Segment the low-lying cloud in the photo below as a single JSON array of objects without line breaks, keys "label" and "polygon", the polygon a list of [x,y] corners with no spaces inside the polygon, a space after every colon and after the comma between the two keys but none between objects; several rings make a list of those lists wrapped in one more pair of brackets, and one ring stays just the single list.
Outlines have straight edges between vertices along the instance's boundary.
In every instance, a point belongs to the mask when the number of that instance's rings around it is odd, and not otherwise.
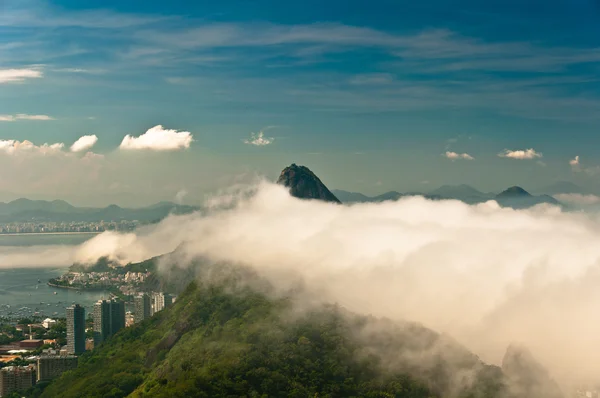
[{"label": "low-lying cloud", "polygon": [[161,125],[157,125],[148,130],[143,134],[137,137],[126,135],[119,147],[122,150],[141,150],[164,151],[171,151],[185,149],[189,148],[193,140],[193,137],[191,133],[186,131],[179,131],[171,129],[166,129]]},{"label": "low-lying cloud", "polygon": [[494,201],[472,206],[456,201],[430,201],[420,197],[407,198],[394,202],[360,204],[348,206],[292,199],[283,187],[262,183],[253,194],[233,195],[212,201],[220,207],[205,214],[171,217],[152,229],[136,234],[98,236],[79,249],[74,257],[89,261],[104,255],[123,262],[138,261],[179,248],[181,265],[198,256],[216,262],[227,262],[250,266],[277,284],[283,271],[300,275],[309,287],[325,300],[335,301],[355,312],[420,322],[438,331],[450,334],[488,362],[499,363],[507,346],[515,341],[525,344],[563,382],[596,377],[597,361],[595,353],[600,350],[600,289],[600,221],[596,215],[563,212],[558,208],[546,205],[519,211],[499,207]]},{"label": "low-lying cloud", "polygon": [[543,154],[536,151],[532,148],[524,150],[510,150],[506,149],[498,154],[499,157],[509,158],[513,159],[522,160],[529,160],[543,157]]},{"label": "low-lying cloud", "polygon": [[431,201],[417,196],[381,203],[367,203],[348,206],[292,198],[283,187],[263,182],[256,187],[212,199],[204,213],[169,217],[156,226],[146,227],[133,234],[103,233],[71,251],[70,258],[77,261],[91,262],[104,255],[122,263],[139,261],[177,250],[179,265],[183,267],[199,257],[215,263],[224,262],[249,266],[284,289],[287,282],[282,276],[292,274],[302,278],[313,296],[326,301],[334,301],[357,313],[415,321],[452,336],[488,362],[499,364],[506,348],[513,342],[524,344],[563,383],[590,380],[597,377],[597,353],[600,349],[600,235],[600,219],[597,214],[569,213],[548,205],[518,211],[499,207],[495,201],[470,206],[458,201]]}]

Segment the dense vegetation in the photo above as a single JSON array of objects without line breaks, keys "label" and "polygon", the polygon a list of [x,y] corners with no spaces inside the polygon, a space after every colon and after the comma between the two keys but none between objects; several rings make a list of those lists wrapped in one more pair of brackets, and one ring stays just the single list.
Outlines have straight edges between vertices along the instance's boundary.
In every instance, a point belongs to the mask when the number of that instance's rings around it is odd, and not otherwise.
[{"label": "dense vegetation", "polygon": [[[334,306],[325,306],[293,316],[291,299],[272,299],[248,287],[232,287],[231,283],[204,285],[193,282],[181,296],[175,305],[140,324],[122,331],[97,349],[82,356],[77,370],[66,373],[43,390],[42,397],[223,397],[227,396],[266,397],[392,397],[422,398],[448,396],[492,398],[499,395],[503,388],[501,370],[481,364],[476,357],[451,342],[444,341],[436,334],[422,327],[410,324],[399,326],[349,314]],[[454,380],[454,374],[468,372],[475,383]],[[450,348],[447,355],[438,353],[442,343]],[[411,362],[420,355],[429,359]],[[39,396],[39,390],[29,396]]]}]

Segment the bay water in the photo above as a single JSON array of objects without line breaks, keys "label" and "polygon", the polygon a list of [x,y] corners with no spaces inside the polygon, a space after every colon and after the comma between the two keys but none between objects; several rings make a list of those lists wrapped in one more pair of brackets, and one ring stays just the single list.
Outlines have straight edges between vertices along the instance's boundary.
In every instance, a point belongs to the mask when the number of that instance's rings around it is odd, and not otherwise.
[{"label": "bay water", "polygon": [[[0,263],[0,317],[9,317],[14,319],[33,315],[37,313],[41,316],[54,318],[59,317],[65,317],[66,307],[76,303],[86,308],[86,316],[92,309],[94,302],[103,297],[108,297],[108,293],[97,291],[79,291],[52,287],[47,285],[48,280],[64,273],[71,264],[66,264],[62,267],[42,268],[32,264],[26,268],[3,268]],[[0,253],[4,250],[13,250],[25,249],[30,246],[69,245],[78,245],[92,238],[95,234],[80,233],[82,234],[40,234],[0,235]]]}]

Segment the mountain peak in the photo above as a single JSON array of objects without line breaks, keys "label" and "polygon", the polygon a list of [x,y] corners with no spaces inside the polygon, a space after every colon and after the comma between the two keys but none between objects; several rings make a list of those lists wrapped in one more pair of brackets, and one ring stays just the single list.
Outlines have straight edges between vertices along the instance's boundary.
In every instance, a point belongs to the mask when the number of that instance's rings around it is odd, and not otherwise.
[{"label": "mountain peak", "polygon": [[531,197],[532,195],[528,192],[522,188],[518,186],[514,186],[505,190],[496,196],[501,197]]},{"label": "mountain peak", "polygon": [[550,376],[547,370],[537,361],[526,347],[518,345],[511,344],[508,348],[502,361],[502,370],[508,379],[510,389],[519,396],[534,397],[562,398],[563,396],[558,386]]},{"label": "mountain peak", "polygon": [[336,197],[321,181],[311,170],[304,166],[299,166],[294,163],[282,170],[277,182],[277,183],[289,188],[291,195],[298,198],[305,199],[315,199],[337,203],[341,203]]}]

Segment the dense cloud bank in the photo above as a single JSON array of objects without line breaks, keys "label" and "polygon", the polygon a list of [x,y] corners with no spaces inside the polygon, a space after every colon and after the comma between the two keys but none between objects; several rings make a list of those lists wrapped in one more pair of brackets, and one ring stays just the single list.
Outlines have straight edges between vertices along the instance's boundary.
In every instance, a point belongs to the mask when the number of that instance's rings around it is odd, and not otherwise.
[{"label": "dense cloud bank", "polygon": [[513,342],[524,344],[562,382],[595,377],[600,340],[600,221],[594,214],[565,213],[549,205],[518,211],[499,207],[495,202],[470,206],[458,201],[430,201],[416,196],[393,202],[359,204],[348,206],[292,198],[283,187],[263,182],[259,186],[221,196],[210,202],[210,210],[192,215],[171,217],[156,226],[144,229],[135,234],[105,233],[85,243],[70,254],[72,260],[89,262],[106,255],[123,263],[139,261],[178,249],[181,267],[199,256],[215,262],[227,262],[246,265],[285,288],[291,274],[301,276],[309,290],[325,301],[337,301],[351,311],[419,322],[438,331],[449,334],[488,362],[499,364],[506,349]]}]

